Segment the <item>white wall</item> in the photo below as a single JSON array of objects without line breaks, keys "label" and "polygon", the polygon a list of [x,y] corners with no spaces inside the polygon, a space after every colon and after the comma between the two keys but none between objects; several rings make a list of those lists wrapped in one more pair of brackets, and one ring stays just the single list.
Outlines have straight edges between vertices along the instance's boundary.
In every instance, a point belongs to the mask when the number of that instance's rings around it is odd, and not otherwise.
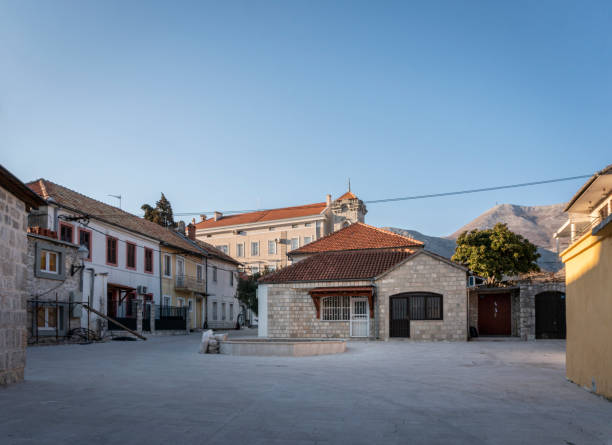
[{"label": "white wall", "polygon": [[267,324],[268,326],[268,303],[267,299],[268,291],[268,285],[260,284],[257,289],[258,309],[258,337],[267,337],[268,335]]},{"label": "white wall", "polygon": [[[234,328],[240,311],[240,306],[239,301],[236,297],[238,280],[237,269],[236,265],[224,262],[214,258],[209,258],[207,270],[207,284],[208,294],[206,311],[208,316],[208,327],[214,329],[225,329]],[[217,320],[213,320],[213,303],[217,302]],[[222,304],[225,303],[226,311],[226,320],[222,320]],[[213,268],[217,266],[217,281],[213,281]],[[230,320],[230,304],[233,304],[233,315]],[[230,273],[234,275],[233,286],[230,281]]]}]

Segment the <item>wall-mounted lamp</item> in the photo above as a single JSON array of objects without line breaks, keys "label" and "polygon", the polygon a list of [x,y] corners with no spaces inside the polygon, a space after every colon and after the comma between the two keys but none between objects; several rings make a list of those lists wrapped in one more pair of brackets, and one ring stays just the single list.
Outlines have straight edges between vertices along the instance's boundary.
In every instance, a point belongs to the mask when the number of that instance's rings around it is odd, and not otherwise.
[{"label": "wall-mounted lamp", "polygon": [[81,245],[78,250],[77,252],[77,256],[80,261],[81,259],[81,265],[78,266],[74,264],[71,265],[71,276],[72,276],[86,267],[84,266],[83,261],[89,257],[89,251],[86,246]]}]

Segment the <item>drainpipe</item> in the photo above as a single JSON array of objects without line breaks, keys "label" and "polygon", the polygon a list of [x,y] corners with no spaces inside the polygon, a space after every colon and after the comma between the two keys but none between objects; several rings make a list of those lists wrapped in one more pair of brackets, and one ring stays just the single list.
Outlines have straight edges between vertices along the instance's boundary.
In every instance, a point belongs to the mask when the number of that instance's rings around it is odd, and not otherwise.
[{"label": "drainpipe", "polygon": [[[162,270],[162,266],[163,268],[162,261],[162,256],[161,245],[160,243],[159,256],[159,272],[160,292],[159,296],[160,310],[160,314],[161,312],[161,308],[163,301],[163,291]],[[154,322],[153,319],[152,322]]]},{"label": "drainpipe", "polygon": [[205,261],[205,269],[204,267],[205,273],[205,294],[204,298],[205,312],[204,326],[203,327],[204,329],[208,329],[208,305],[207,307],[208,299],[208,271],[207,256],[204,257]]},{"label": "drainpipe", "polygon": [[378,307],[377,302],[378,298],[377,291],[377,287],[373,278],[371,281],[373,289],[373,296],[372,294],[373,301],[374,317],[375,339],[378,340],[380,339],[379,330],[379,312],[377,308]]}]

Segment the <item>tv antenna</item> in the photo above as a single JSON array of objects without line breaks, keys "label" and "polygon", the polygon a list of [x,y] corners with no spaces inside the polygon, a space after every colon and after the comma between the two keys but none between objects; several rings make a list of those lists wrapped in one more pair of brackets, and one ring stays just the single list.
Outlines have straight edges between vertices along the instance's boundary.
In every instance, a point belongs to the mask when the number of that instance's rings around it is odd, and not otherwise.
[{"label": "tv antenna", "polygon": [[121,210],[121,204],[122,196],[120,195],[108,194],[107,196],[113,197],[119,200],[119,207]]}]

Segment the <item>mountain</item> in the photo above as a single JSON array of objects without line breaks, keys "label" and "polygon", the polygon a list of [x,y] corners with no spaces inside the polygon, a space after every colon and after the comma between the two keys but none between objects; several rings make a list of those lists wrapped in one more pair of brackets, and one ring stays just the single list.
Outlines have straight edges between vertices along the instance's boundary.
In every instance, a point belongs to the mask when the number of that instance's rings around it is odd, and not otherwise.
[{"label": "mountain", "polygon": [[496,223],[500,222],[508,224],[509,229],[522,235],[538,247],[538,251],[541,256],[538,262],[541,269],[549,271],[557,271],[563,267],[555,250],[555,245],[552,235],[565,221],[567,217],[563,211],[565,204],[558,204],[546,206],[522,206],[510,204],[503,204],[496,206],[485,212],[447,237],[437,237],[425,235],[417,231],[390,227],[384,228],[393,232],[403,235],[410,236],[425,243],[425,249],[445,257],[449,258],[453,255],[456,245],[455,241],[460,234],[467,230],[492,228]]},{"label": "mountain", "polygon": [[544,206],[524,206],[509,204],[501,204],[490,209],[445,238],[456,240],[462,232],[477,229],[489,229],[499,222],[506,223],[511,231],[521,234],[535,245],[551,250],[555,250],[555,243],[552,236],[565,221],[567,217],[563,211],[565,204],[559,204]]}]

